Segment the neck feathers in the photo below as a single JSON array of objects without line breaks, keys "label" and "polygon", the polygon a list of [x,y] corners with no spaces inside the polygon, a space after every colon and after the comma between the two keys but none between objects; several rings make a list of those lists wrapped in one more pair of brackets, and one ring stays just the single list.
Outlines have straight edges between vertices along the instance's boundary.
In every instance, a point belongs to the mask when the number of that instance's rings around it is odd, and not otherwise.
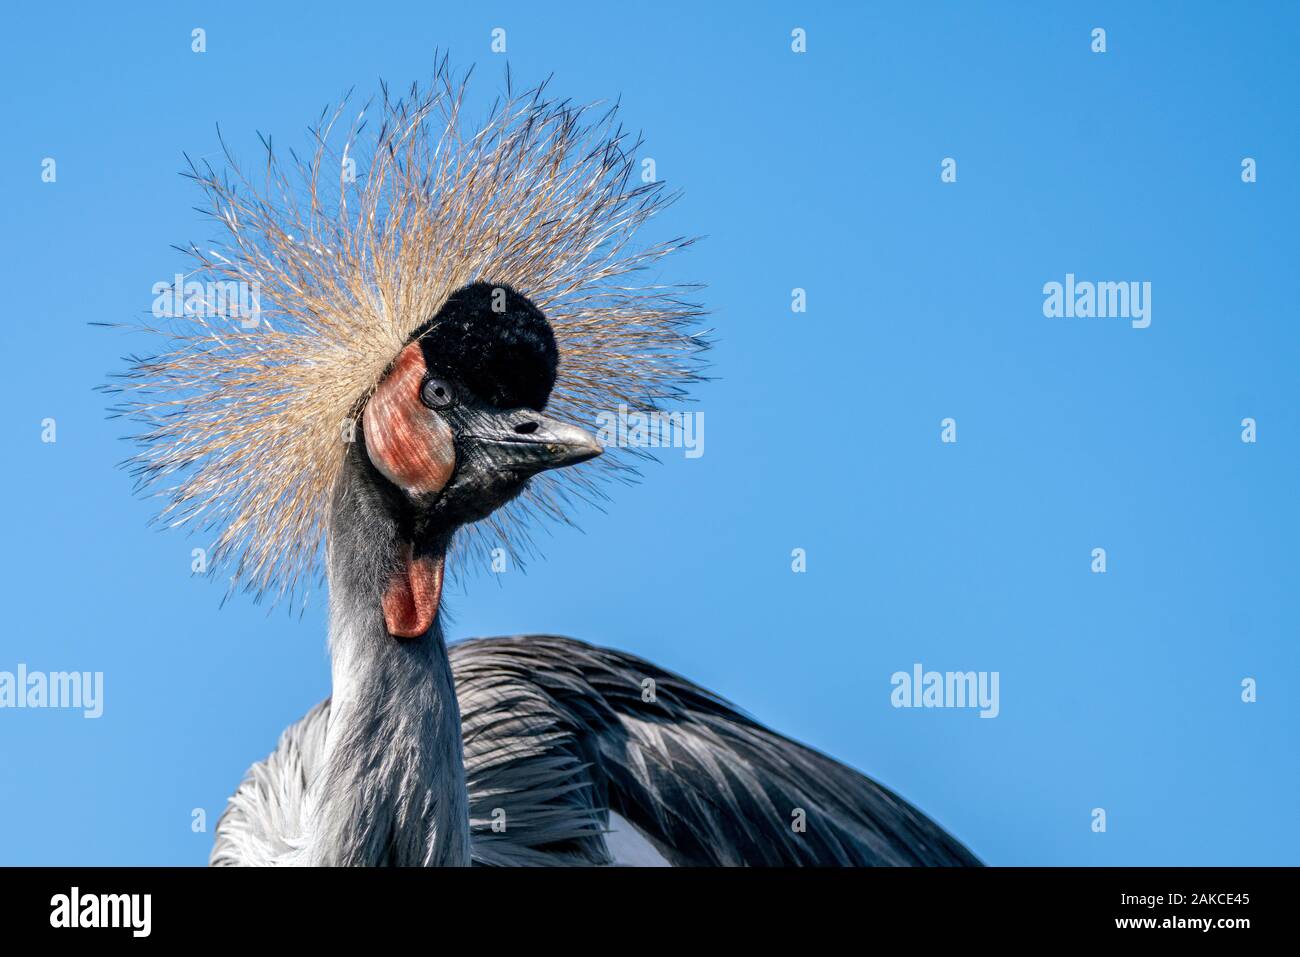
[{"label": "neck feathers", "polygon": [[438,618],[424,636],[402,641],[388,634],[381,607],[383,589],[400,546],[397,526],[363,475],[348,467],[335,500],[330,549],[330,641],[333,686],[325,765],[314,787],[311,863],[330,865],[456,866],[469,864],[469,826],[460,717],[450,665]]},{"label": "neck feathers", "polygon": [[378,609],[372,609],[359,621],[342,609],[332,612],[333,696],[326,744],[327,762],[318,786],[316,831],[323,864],[360,865],[456,866],[469,864],[469,829],[459,710],[446,649],[438,625],[419,641],[399,642],[386,634]]}]

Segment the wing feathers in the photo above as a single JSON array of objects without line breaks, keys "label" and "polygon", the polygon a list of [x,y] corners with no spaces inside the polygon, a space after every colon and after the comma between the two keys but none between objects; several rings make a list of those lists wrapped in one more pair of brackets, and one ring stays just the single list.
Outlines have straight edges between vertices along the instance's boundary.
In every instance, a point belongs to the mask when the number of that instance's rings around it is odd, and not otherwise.
[{"label": "wing feathers", "polygon": [[637,657],[551,635],[472,640],[451,648],[463,716],[474,712],[474,696],[467,702],[461,687],[531,689],[547,700],[553,729],[570,738],[564,747],[587,757],[595,793],[607,792],[608,806],[661,846],[676,865],[840,865],[979,864],[972,854],[916,809],[879,784],[828,757],[769,730],[716,695]]}]

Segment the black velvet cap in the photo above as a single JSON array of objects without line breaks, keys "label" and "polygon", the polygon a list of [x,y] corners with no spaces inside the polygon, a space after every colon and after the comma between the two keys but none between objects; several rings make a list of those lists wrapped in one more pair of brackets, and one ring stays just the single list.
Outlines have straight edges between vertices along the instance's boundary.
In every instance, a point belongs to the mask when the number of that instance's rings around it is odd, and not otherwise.
[{"label": "black velvet cap", "polygon": [[455,292],[433,318],[416,332],[428,368],[461,381],[482,399],[501,409],[524,407],[543,410],[554,385],[559,355],[551,325],[537,306],[509,286],[501,283],[475,282]]}]

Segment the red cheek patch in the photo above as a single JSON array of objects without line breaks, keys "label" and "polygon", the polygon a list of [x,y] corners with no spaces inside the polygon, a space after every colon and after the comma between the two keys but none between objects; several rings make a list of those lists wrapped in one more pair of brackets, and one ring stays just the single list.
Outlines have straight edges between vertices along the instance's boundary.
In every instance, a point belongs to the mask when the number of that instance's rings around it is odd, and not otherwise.
[{"label": "red cheek patch", "polygon": [[363,414],[363,426],[367,452],[372,462],[385,477],[409,494],[416,495],[440,491],[450,479],[455,467],[454,437],[449,426],[420,401],[420,392],[426,369],[418,342],[413,342],[403,349],[390,372],[380,384],[368,402]]}]

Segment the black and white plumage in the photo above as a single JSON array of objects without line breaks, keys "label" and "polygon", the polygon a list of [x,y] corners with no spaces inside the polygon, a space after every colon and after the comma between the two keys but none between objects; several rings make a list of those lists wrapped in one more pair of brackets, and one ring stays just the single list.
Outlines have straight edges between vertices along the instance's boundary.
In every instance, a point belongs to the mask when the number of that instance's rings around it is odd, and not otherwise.
[{"label": "black and white plumage", "polygon": [[[531,635],[464,641],[448,649],[462,720],[472,860],[477,865],[650,864],[689,865],[976,865],[976,857],[903,799],[856,771],[768,729],[712,693],[636,657],[561,637]],[[300,846],[311,779],[322,766],[331,703],[325,700],[285,732],[273,754],[252,768],[221,819],[211,861],[217,865],[291,862]],[[804,830],[794,829],[794,810],[803,809]],[[655,701],[644,701],[647,678],[653,683]]]}]

